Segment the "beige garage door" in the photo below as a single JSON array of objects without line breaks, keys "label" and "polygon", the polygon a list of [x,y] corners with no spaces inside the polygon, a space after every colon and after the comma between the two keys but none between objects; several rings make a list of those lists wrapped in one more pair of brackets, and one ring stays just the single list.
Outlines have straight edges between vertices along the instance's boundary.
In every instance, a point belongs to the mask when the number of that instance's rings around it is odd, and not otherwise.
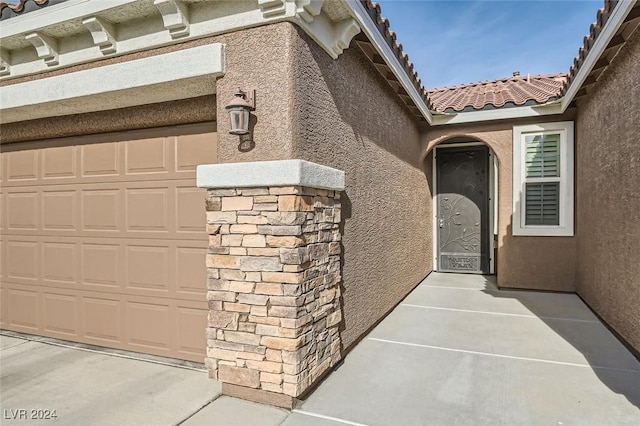
[{"label": "beige garage door", "polygon": [[206,317],[206,279],[205,258],[207,239],[205,232],[204,191],[195,187],[195,165],[215,162],[217,141],[214,123],[55,140],[2,145],[1,235],[0,242],[1,328],[115,348],[202,362],[204,358]]}]

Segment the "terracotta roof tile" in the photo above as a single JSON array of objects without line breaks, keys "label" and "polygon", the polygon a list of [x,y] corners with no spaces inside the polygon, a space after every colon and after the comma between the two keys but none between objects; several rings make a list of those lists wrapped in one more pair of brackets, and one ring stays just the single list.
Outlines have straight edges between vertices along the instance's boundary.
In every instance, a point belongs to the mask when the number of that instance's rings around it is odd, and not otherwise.
[{"label": "terracotta roof tile", "polygon": [[459,85],[433,89],[428,89],[426,92],[433,110],[441,113],[448,112],[457,112],[499,108],[507,106],[520,106],[534,104],[542,104],[559,98],[567,75],[561,72],[557,74],[526,76],[516,76],[494,80]]},{"label": "terracotta roof tile", "polygon": [[578,55],[575,57],[564,85],[562,94],[564,95],[587,57],[595,41],[599,35],[603,27],[607,22],[613,11],[620,1],[618,0],[605,0],[604,7],[598,10],[595,22],[591,24],[589,34],[583,38],[583,45],[579,50]]},{"label": "terracotta roof tile", "polygon": [[370,0],[359,0],[367,9],[370,17],[376,25],[379,31],[385,39],[387,43],[396,56],[403,67],[406,73],[411,79],[413,84],[420,93],[424,93],[424,88],[416,70],[414,68],[414,64],[409,60],[409,56],[403,50],[402,44],[398,43],[396,33],[390,30],[390,21],[382,16],[380,5]]},{"label": "terracotta roof tile", "polygon": [[[6,1],[0,1],[0,8],[8,7],[17,12],[18,12],[22,11],[27,0],[10,0]],[[41,5],[47,2],[47,0],[33,0],[33,2],[39,5]]]},{"label": "terracotta roof tile", "polygon": [[63,2],[68,0],[6,0],[4,1],[0,1],[0,20],[2,20],[18,16],[30,12],[55,4]]}]

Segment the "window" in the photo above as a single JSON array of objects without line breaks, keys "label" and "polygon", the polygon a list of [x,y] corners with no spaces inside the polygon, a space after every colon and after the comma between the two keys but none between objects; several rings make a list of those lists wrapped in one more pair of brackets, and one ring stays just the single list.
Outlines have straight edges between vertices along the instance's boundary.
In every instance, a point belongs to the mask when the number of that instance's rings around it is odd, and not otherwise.
[{"label": "window", "polygon": [[546,236],[573,236],[573,208],[574,204],[573,193],[573,167],[574,157],[573,122],[557,122],[523,126],[513,126],[513,235]]}]

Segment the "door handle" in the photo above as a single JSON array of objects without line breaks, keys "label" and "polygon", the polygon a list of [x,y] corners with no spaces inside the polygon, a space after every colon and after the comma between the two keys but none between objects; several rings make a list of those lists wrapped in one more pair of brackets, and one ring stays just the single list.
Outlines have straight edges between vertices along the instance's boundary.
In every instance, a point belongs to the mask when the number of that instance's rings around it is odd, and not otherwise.
[{"label": "door handle", "polygon": [[443,228],[444,226],[444,219],[439,219],[438,222],[439,228]]}]

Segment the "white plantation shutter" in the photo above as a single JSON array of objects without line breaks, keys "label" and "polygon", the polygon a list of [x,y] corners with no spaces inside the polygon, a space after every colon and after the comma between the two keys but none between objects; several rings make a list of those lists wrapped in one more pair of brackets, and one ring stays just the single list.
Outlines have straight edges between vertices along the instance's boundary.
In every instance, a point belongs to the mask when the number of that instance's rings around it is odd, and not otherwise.
[{"label": "white plantation shutter", "polygon": [[560,186],[559,182],[554,182],[550,183],[526,183],[526,193],[525,198],[526,202],[525,211],[525,225],[559,225],[559,205],[560,201],[559,196]]},{"label": "white plantation shutter", "polygon": [[554,122],[517,126],[513,127],[513,235],[532,236],[572,236],[574,232],[574,190],[573,186],[574,162],[574,122]]},{"label": "white plantation shutter", "polygon": [[525,225],[559,225],[560,185],[560,133],[546,134],[530,135],[525,137]]},{"label": "white plantation shutter", "polygon": [[560,177],[560,134],[544,135],[528,136],[525,138],[526,144],[526,178],[551,177]]}]

